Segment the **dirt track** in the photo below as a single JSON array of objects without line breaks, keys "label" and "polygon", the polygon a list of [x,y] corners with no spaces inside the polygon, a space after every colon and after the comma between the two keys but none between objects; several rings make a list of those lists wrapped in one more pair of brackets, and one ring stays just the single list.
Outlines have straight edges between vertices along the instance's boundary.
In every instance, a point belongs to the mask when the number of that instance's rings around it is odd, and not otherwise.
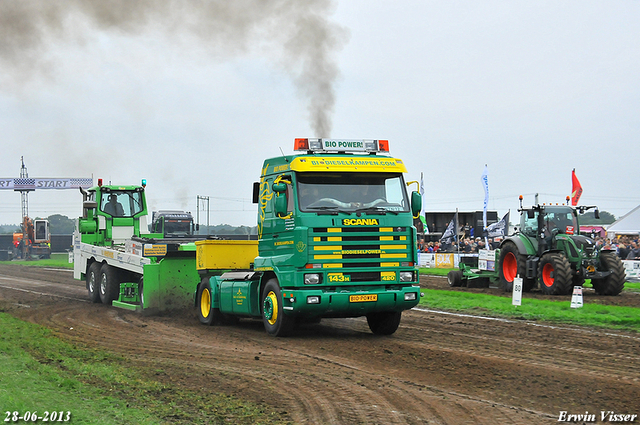
[{"label": "dirt track", "polygon": [[[119,353],[141,363],[161,368],[165,372],[159,379],[200,391],[222,392],[272,406],[296,423],[323,424],[524,424],[557,423],[560,411],[576,414],[595,413],[600,421],[600,410],[614,410],[618,413],[640,414],[640,336],[636,334],[565,326],[557,327],[522,321],[501,321],[415,309],[404,314],[400,328],[391,338],[371,335],[364,319],[324,320],[319,324],[302,327],[291,338],[274,338],[266,336],[261,321],[243,320],[236,326],[206,327],[199,324],[193,312],[171,317],[149,317],[88,302],[83,282],[73,281],[71,272],[10,266],[0,266],[0,309],[20,318],[49,327],[67,339]],[[638,305],[639,296],[624,294],[604,302]],[[423,278],[422,285],[432,287],[446,287],[446,280],[439,278]]]}]

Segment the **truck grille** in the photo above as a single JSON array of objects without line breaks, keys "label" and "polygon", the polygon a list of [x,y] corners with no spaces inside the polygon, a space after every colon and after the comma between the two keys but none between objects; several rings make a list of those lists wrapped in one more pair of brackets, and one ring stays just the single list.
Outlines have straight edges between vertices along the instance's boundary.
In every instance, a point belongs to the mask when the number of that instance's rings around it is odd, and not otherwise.
[{"label": "truck grille", "polygon": [[[375,282],[384,281],[386,276],[394,272],[389,269],[400,267],[402,265],[412,265],[411,240],[411,233],[409,228],[405,227],[337,227],[333,228],[312,228],[310,232],[310,244],[308,263],[318,265],[330,272],[334,269],[342,269],[341,271],[349,274],[351,282]],[[390,271],[385,273],[385,269]]]}]

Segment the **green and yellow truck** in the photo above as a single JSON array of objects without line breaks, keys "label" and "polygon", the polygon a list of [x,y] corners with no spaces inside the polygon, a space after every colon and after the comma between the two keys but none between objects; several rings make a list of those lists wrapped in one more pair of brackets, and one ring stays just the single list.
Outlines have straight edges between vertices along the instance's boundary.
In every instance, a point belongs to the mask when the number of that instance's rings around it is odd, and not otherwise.
[{"label": "green and yellow truck", "polygon": [[[261,318],[268,334],[285,337],[298,322],[318,321],[328,317],[365,317],[373,333],[387,335],[397,331],[402,312],[417,305],[421,296],[418,284],[416,233],[413,220],[421,210],[421,198],[417,190],[408,195],[403,174],[407,171],[402,161],[388,156],[388,141],[382,140],[295,139],[296,154],[271,158],[264,162],[259,182],[254,183],[253,199],[258,205],[258,241],[234,241],[214,239],[175,242],[158,234],[139,233],[147,227],[136,223],[144,210],[126,210],[131,220],[125,221],[105,213],[105,186],[92,187],[85,198],[85,214],[79,221],[74,247],[76,278],[85,279],[91,299],[134,309],[164,309],[195,304],[200,321],[207,325],[244,318]],[[139,195],[142,208],[146,210],[144,186],[106,189]],[[115,239],[114,227],[130,226],[128,239]],[[109,289],[109,274],[112,280],[119,290]],[[115,267],[117,273],[102,273]],[[102,292],[111,294],[101,299]]]}]

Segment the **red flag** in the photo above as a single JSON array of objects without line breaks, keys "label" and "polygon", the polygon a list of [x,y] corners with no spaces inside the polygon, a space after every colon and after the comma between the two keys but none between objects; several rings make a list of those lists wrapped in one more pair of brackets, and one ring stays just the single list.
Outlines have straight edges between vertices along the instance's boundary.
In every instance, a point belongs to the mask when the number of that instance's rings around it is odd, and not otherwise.
[{"label": "red flag", "polygon": [[571,202],[572,206],[577,206],[580,197],[583,191],[582,187],[579,181],[576,176],[575,171],[575,169],[573,169],[572,174],[572,185]]}]

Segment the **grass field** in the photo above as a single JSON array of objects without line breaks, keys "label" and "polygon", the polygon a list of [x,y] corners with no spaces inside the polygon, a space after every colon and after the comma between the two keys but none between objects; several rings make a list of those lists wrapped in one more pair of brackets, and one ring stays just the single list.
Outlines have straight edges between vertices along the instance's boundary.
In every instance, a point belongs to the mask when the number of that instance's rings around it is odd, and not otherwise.
[{"label": "grass field", "polygon": [[24,260],[0,261],[0,264],[10,264],[27,266],[40,267],[47,267],[66,268],[73,269],[73,264],[68,262],[68,253],[52,253],[50,259],[30,260],[26,261]]},{"label": "grass field", "polygon": [[[18,417],[24,417],[27,412],[43,419],[48,412],[48,422],[63,422],[77,424],[213,424],[223,423],[246,424],[283,424],[279,414],[267,411],[262,407],[221,394],[198,393],[167,385],[153,379],[159,370],[149,370],[134,366],[128,360],[113,354],[71,345],[61,340],[43,327],[18,320],[5,313],[0,313],[0,364],[0,411],[2,421],[13,423],[14,413]],[[31,418],[28,422],[45,422]],[[68,414],[71,421],[65,421]],[[57,421],[52,420],[54,413]],[[59,414],[64,419],[58,420]]]}]

